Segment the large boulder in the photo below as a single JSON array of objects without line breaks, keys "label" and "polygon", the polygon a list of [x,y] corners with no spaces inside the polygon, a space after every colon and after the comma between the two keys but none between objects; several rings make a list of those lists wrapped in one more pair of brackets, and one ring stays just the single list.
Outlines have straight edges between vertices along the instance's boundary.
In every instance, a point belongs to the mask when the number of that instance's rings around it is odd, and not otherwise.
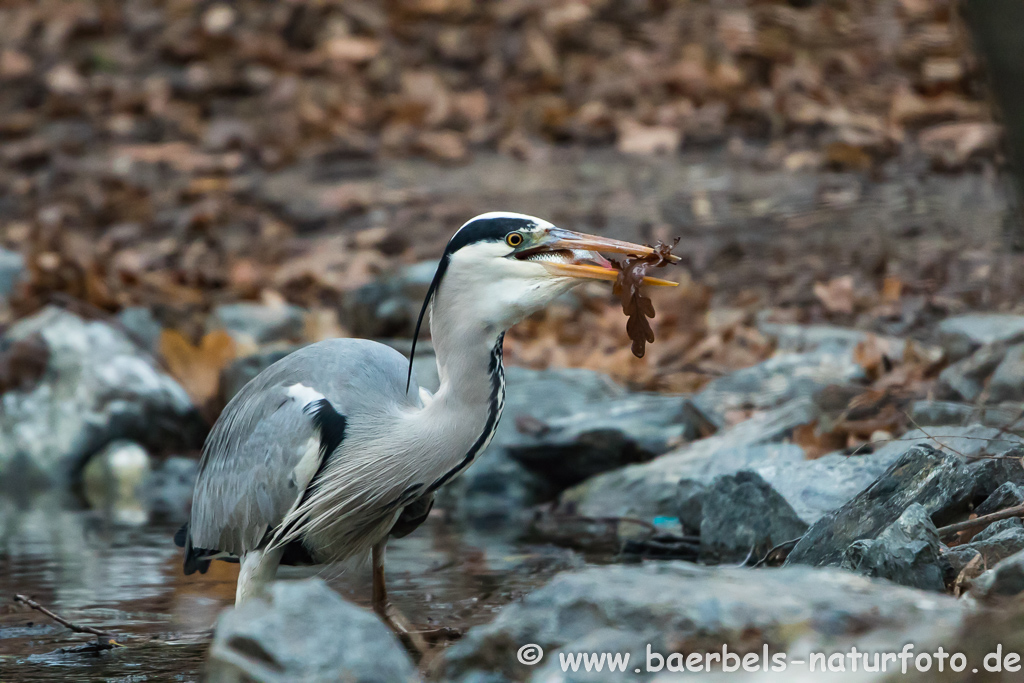
[{"label": "large boulder", "polygon": [[538,411],[522,412],[515,417],[517,437],[505,445],[511,458],[560,489],[576,484],[591,476],[630,464],[648,461],[678,445],[699,438],[704,430],[715,431],[685,396],[636,393],[587,403],[581,409],[566,416],[551,418]]},{"label": "large boulder", "polygon": [[800,399],[771,411],[767,411],[724,431],[669,452],[647,463],[628,466],[599,475],[563,492],[560,498],[562,504],[583,515],[594,517],[621,516],[647,518],[676,514],[678,507],[678,487],[681,479],[691,479],[707,485],[714,477],[775,463],[804,461],[804,452],[799,446],[780,442],[792,434],[793,429],[814,419],[818,411],[810,399]]},{"label": "large boulder", "polygon": [[52,306],[12,326],[0,341],[0,348],[17,353],[18,348],[35,348],[39,367],[31,376],[21,376],[0,398],[0,479],[17,469],[26,477],[52,481],[75,477],[88,456],[116,438],[132,439],[152,451],[199,448],[206,427],[183,389],[120,331],[100,321],[90,321]]},{"label": "large boulder", "polygon": [[222,613],[218,620],[211,649],[207,680],[211,683],[236,683],[244,680],[262,683],[290,683],[297,680],[306,683],[400,683],[420,680],[411,660],[392,632],[371,613],[345,601],[319,578],[300,581],[284,581],[271,584],[266,599],[255,599]]},{"label": "large boulder", "polygon": [[864,539],[873,539],[902,516],[910,504],[921,503],[935,522],[946,521],[966,511],[974,496],[975,484],[970,472],[960,457],[946,453],[926,444],[920,444],[905,452],[873,483],[843,506],[823,517],[811,526],[786,560],[788,564],[839,565],[851,543]]},{"label": "large boulder", "polygon": [[[547,585],[504,609],[493,622],[474,628],[447,650],[440,665],[439,678],[456,683],[483,681],[562,681],[675,680],[663,660],[660,673],[648,670],[649,650],[664,657],[673,652],[721,652],[724,645],[733,653],[785,653],[790,659],[805,658],[808,651],[845,652],[853,645],[864,651],[892,651],[894,642],[915,644],[920,649],[933,647],[964,621],[966,608],[952,598],[877,581],[839,570],[793,567],[764,571],[723,567],[705,567],[674,561],[633,566],[613,565],[560,574]],[[629,653],[628,672],[562,671],[560,656],[587,652]],[[530,643],[543,649],[543,657],[532,666],[520,664],[516,654]],[[523,651],[522,656],[538,655],[536,648]]]}]

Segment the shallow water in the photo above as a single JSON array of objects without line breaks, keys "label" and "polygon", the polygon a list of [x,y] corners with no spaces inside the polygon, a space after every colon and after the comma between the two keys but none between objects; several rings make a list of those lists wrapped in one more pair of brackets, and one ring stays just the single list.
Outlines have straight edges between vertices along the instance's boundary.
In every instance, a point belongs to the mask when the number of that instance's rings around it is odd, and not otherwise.
[{"label": "shallow water", "polygon": [[[0,681],[201,681],[212,627],[220,610],[233,602],[237,565],[216,561],[206,575],[183,576],[180,552],[171,539],[178,524],[169,520],[148,520],[144,510],[103,513],[85,508],[69,493],[48,492],[20,500],[0,496]],[[581,559],[566,549],[510,543],[494,533],[477,533],[462,529],[436,515],[413,534],[389,543],[388,576],[393,601],[414,624],[434,624],[464,628],[489,620],[500,607],[548,580],[556,571],[581,564]],[[126,647],[91,653],[60,651],[95,641],[93,636],[78,634],[11,600],[15,593],[24,594],[75,623],[125,635]],[[370,581],[366,568],[332,568],[320,572],[342,596],[368,607]],[[280,578],[299,578],[317,573],[313,570],[285,568]]]}]

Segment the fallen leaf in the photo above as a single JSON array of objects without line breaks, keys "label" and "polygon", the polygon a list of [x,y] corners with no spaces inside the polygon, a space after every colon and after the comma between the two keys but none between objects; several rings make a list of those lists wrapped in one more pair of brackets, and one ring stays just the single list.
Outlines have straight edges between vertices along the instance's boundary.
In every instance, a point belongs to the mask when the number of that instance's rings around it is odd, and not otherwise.
[{"label": "fallen leaf", "polygon": [[826,283],[814,283],[813,292],[828,312],[835,313],[852,314],[854,307],[853,276],[848,275],[835,278]]},{"label": "fallen leaf", "polygon": [[218,395],[221,371],[229,365],[236,357],[235,341],[225,330],[215,330],[205,335],[198,346],[194,345],[180,333],[175,330],[166,329],[161,332],[159,347],[161,355],[172,375],[178,380],[197,406],[204,408],[210,405]]}]

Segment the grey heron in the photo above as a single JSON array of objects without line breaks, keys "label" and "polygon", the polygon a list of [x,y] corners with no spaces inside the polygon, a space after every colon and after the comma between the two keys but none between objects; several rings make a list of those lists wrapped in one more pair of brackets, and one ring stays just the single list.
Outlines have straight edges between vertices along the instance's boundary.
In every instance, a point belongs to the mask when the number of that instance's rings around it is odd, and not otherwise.
[{"label": "grey heron", "polygon": [[[196,482],[190,520],[176,535],[176,542],[185,548],[184,573],[204,572],[214,558],[240,562],[235,604],[260,594],[281,565],[319,565],[371,554],[374,611],[401,636],[406,629],[402,619],[389,605],[383,576],[387,538],[407,535],[427,518],[436,491],[472,464],[493,437],[504,404],[503,341],[505,330],[586,279],[615,280],[618,273],[600,253],[653,254],[651,247],[561,229],[542,219],[515,213],[486,213],[465,223],[447,243],[416,323],[416,337],[427,312],[441,384],[434,395],[412,383],[412,361],[386,345],[362,339],[331,339],[301,348],[261,372],[227,404],[206,441]],[[644,278],[648,284],[676,284],[655,278]]]}]

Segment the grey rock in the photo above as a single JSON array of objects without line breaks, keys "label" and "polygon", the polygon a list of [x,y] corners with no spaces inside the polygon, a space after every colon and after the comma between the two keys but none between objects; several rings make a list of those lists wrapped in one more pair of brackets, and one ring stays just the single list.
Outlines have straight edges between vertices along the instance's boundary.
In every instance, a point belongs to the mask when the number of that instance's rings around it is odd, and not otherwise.
[{"label": "grey rock", "polygon": [[703,517],[700,527],[700,557],[703,562],[723,562],[744,560],[750,553],[759,559],[776,545],[799,538],[809,527],[796,514],[784,498],[755,472],[743,471],[715,478],[708,487],[703,498]]},{"label": "grey rock", "polygon": [[200,447],[206,427],[184,391],[174,380],[158,369],[154,361],[118,330],[102,322],[87,320],[52,306],[10,327],[1,343],[12,343],[39,335],[50,353],[43,377],[29,389],[8,391],[0,397],[0,478],[18,470],[24,477],[48,480],[69,480],[77,475],[86,458],[111,441],[121,438],[133,440],[152,452]]},{"label": "grey rock", "polygon": [[1004,448],[1001,453],[998,442],[993,449],[996,456],[975,461],[969,464],[975,483],[975,499],[980,502],[995,492],[999,487],[1008,482],[1024,487],[1024,466],[1021,461],[1024,456],[1024,449],[1018,445],[1008,449]]},{"label": "grey rock", "polygon": [[850,350],[870,337],[870,332],[830,325],[804,325],[785,323],[758,322],[757,327],[760,332],[775,341],[777,352],[794,353],[804,353],[826,348],[838,350]]},{"label": "grey rock", "polygon": [[404,268],[391,276],[377,280],[346,294],[342,307],[344,323],[356,336],[369,337],[412,337],[418,315],[427,291],[438,266],[438,261],[424,261]]},{"label": "grey rock", "polygon": [[965,464],[956,456],[947,454],[927,445],[918,445],[905,452],[870,486],[841,507],[818,520],[806,533],[787,558],[787,564],[838,565],[847,547],[856,540],[877,538],[880,533],[898,519],[912,503],[921,503],[934,521],[946,520],[965,511],[973,496],[974,482]]},{"label": "grey rock", "polygon": [[946,589],[939,557],[939,541],[937,530],[923,505],[915,503],[908,507],[900,517],[874,539],[854,541],[845,551],[842,562],[843,567],[875,578],[884,578],[899,584],[922,589],[942,592]]},{"label": "grey rock", "polygon": [[246,302],[219,305],[213,309],[207,324],[209,330],[223,329],[241,342],[260,344],[281,341],[295,341],[303,337],[305,313],[302,308],[290,304],[268,305]]},{"label": "grey rock", "polygon": [[973,402],[980,396],[985,387],[985,382],[1001,363],[1005,355],[1006,347],[1000,343],[980,348],[971,355],[947,367],[940,373],[936,387],[936,395],[940,398]]},{"label": "grey rock", "polygon": [[1002,484],[985,499],[974,511],[978,516],[982,516],[993,513],[1006,508],[1017,506],[1024,504],[1024,487],[1014,482],[1007,481]]},{"label": "grey rock", "polygon": [[945,319],[939,324],[938,331],[939,340],[949,357],[955,360],[967,356],[980,346],[1013,339],[1020,335],[1024,335],[1024,316],[985,313],[958,316]]},{"label": "grey rock", "polygon": [[730,410],[745,409],[763,410],[775,408],[800,397],[812,396],[827,386],[863,382],[866,378],[863,368],[853,360],[852,349],[824,347],[812,352],[781,354],[754,366],[736,371],[712,381],[694,397],[694,404],[720,428],[726,423],[725,416]]},{"label": "grey rock", "polygon": [[993,602],[1015,596],[1024,591],[1024,549],[1005,558],[994,567],[983,573],[974,580],[970,588],[970,595],[985,602]]},{"label": "grey rock", "polygon": [[804,459],[803,449],[794,444],[778,443],[790,435],[795,427],[810,422],[818,413],[811,399],[800,399],[774,410],[765,412],[722,432],[671,451],[647,463],[628,466],[599,475],[563,492],[560,498],[562,504],[584,515],[593,517],[622,516],[646,518],[676,514],[677,510],[678,483],[684,478],[706,484],[719,475],[730,474],[762,466]]},{"label": "grey rock", "polygon": [[952,579],[964,571],[975,557],[980,555],[980,560],[973,565],[973,571],[969,571],[967,578],[995,566],[1006,558],[1024,550],[1024,526],[1019,518],[997,521],[979,533],[968,543],[952,548],[945,554],[944,559],[949,566],[947,577]]},{"label": "grey rock", "polygon": [[[702,428],[714,429],[686,397],[680,396],[637,393],[589,403],[581,410],[563,417],[550,418],[540,411],[523,412],[516,419],[519,438],[506,445],[509,456],[532,472],[540,475],[560,490],[578,483],[591,476],[633,463],[646,462],[680,444],[700,437]],[[520,425],[524,418],[530,420],[528,425]]]},{"label": "grey rock", "polygon": [[117,316],[118,323],[128,332],[131,339],[147,351],[154,354],[158,352],[161,334],[163,327],[148,307],[137,306],[125,308]]},{"label": "grey rock", "polygon": [[1008,532],[1014,532],[1020,530],[1024,530],[1024,523],[1020,518],[1012,517],[1001,520],[997,520],[976,534],[970,543],[978,543],[985,542],[1004,535]]},{"label": "grey rock", "polygon": [[397,683],[420,680],[410,659],[392,632],[371,613],[345,601],[319,578],[271,583],[267,599],[254,599],[238,607],[225,610],[218,619],[210,652],[207,680],[213,683],[233,683],[247,679],[261,683],[320,682]]},{"label": "grey rock", "polygon": [[15,288],[18,283],[25,274],[25,264],[24,257],[19,253],[0,247],[0,301],[14,293]]},{"label": "grey rock", "polygon": [[991,403],[998,403],[1006,401],[1019,401],[1024,400],[1024,344],[1017,344],[1007,348],[1003,358],[993,373],[989,381],[986,402]]},{"label": "grey rock", "polygon": [[462,476],[441,490],[437,504],[455,509],[460,518],[478,525],[493,525],[524,521],[527,507],[554,496],[557,491],[544,477],[529,470],[510,456],[508,448],[522,443],[525,437],[516,428],[517,417],[541,415],[548,421],[586,411],[589,405],[627,396],[627,391],[605,375],[584,369],[534,370],[508,366],[506,370],[506,393],[503,417],[487,450]]},{"label": "grey rock", "polygon": [[818,459],[759,464],[755,469],[788,503],[801,520],[808,524],[813,524],[826,514],[840,507],[866,488],[885,471],[898,456],[896,452],[883,450],[875,453],[850,456],[843,453],[830,453]]},{"label": "grey rock", "polygon": [[[546,586],[504,608],[492,622],[474,628],[444,653],[437,677],[453,683],[500,680],[529,681],[624,681],[623,673],[562,673],[558,654],[597,651],[630,653],[630,668],[645,665],[648,643],[652,651],[666,654],[686,647],[721,651],[723,643],[736,652],[753,632],[775,652],[789,652],[794,659],[810,650],[842,651],[850,646],[882,649],[894,642],[913,642],[918,650],[935,645],[962,624],[969,610],[953,598],[903,587],[838,570],[791,567],[759,572],[728,567],[706,567],[671,560],[637,566],[612,565],[559,574]],[[531,668],[517,663],[517,648],[533,642],[545,650],[543,661]],[[664,668],[660,674],[646,673],[629,680],[667,680]]]}]

